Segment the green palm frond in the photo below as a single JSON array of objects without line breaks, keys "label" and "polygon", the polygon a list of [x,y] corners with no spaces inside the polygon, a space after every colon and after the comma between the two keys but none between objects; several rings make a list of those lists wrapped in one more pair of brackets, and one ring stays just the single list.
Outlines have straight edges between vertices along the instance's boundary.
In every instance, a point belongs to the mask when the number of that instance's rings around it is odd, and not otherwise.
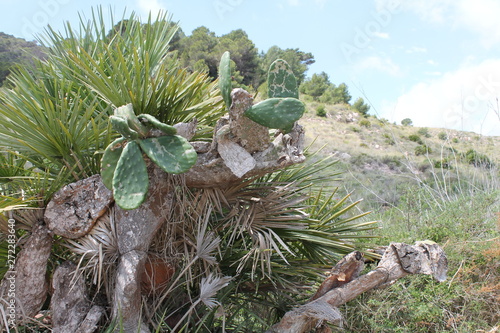
[{"label": "green palm frond", "polygon": [[131,103],[136,113],[152,114],[162,122],[172,124],[198,119],[200,126],[212,126],[224,111],[220,95],[215,86],[206,74],[196,73],[188,73],[186,69],[180,68],[178,61],[168,53],[170,41],[178,28],[165,13],[160,13],[154,22],[150,16],[147,22],[143,25],[134,14],[116,24],[109,33],[104,34],[102,9],[93,12],[93,19],[85,25],[81,25],[81,33],[76,33],[68,23],[66,27],[66,35],[72,38],[63,38],[52,29],[48,29],[47,41],[55,45],[49,56],[50,61],[57,64],[64,76],[74,78],[98,96],[103,101],[114,108]]}]

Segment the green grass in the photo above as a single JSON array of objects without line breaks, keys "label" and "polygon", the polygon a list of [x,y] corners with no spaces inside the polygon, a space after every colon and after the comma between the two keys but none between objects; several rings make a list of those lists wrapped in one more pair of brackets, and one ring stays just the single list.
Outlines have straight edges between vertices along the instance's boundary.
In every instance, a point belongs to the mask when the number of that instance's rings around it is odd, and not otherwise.
[{"label": "green grass", "polygon": [[[340,308],[345,317],[345,332],[497,332],[500,328],[500,151],[500,137],[483,137],[470,132],[396,125],[369,116],[371,127],[359,126],[363,118],[348,116],[353,112],[344,106],[326,105],[327,117],[319,119],[310,111],[300,123],[306,128],[306,141],[313,142],[313,146],[326,146],[323,153],[338,156],[345,172],[340,185],[355,200],[363,198],[360,209],[373,211],[367,218],[379,221],[380,229],[371,231],[378,245],[387,245],[391,242],[403,242],[412,244],[416,241],[428,239],[439,243],[447,254],[449,266],[447,282],[439,283],[427,276],[409,276],[384,289],[368,292]],[[486,156],[493,165],[479,166],[470,163],[471,149],[479,156]],[[431,148],[432,153],[417,156],[414,151],[421,143]],[[417,132],[421,141],[415,140]]]}]

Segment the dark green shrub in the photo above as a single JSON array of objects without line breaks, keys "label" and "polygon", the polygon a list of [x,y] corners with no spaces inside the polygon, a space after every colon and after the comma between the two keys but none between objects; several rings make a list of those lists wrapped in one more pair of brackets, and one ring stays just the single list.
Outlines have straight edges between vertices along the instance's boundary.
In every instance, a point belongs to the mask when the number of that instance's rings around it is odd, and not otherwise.
[{"label": "dark green shrub", "polygon": [[432,137],[431,136],[429,132],[428,128],[424,127],[425,128],[422,128],[418,130],[418,134],[424,136],[426,138]]},{"label": "dark green shrub", "polygon": [[423,144],[422,140],[421,139],[418,135],[414,134],[410,135],[409,135],[408,139],[413,142],[415,142],[421,145]]},{"label": "dark green shrub", "polygon": [[383,135],[385,143],[389,145],[393,145],[395,144],[395,140],[394,140],[393,136],[390,135],[386,133],[383,134]]},{"label": "dark green shrub", "polygon": [[364,127],[369,128],[371,127],[371,123],[370,121],[366,119],[363,119],[359,121],[359,125]]},{"label": "dark green shrub", "polygon": [[327,115],[327,111],[326,113],[325,106],[323,105],[319,105],[316,109],[316,115],[320,117],[326,117]]},{"label": "dark green shrub", "polygon": [[412,120],[410,118],[406,118],[402,120],[401,123],[404,126],[412,126],[413,124]]},{"label": "dark green shrub", "polygon": [[487,155],[479,153],[473,149],[469,149],[465,154],[462,154],[462,158],[469,164],[474,165],[472,166],[479,167],[491,168],[495,165],[494,164]]},{"label": "dark green shrub", "polygon": [[443,132],[441,132],[438,134],[438,138],[441,140],[447,140],[448,138],[448,137],[447,133]]},{"label": "dark green shrub", "polygon": [[415,147],[415,151],[414,151],[416,156],[429,154],[432,153],[432,149],[426,145],[424,144],[418,145],[420,146]]},{"label": "dark green shrub", "polygon": [[445,158],[441,160],[438,160],[434,161],[434,167],[437,168],[448,169],[452,169],[452,166],[449,160],[450,159]]}]

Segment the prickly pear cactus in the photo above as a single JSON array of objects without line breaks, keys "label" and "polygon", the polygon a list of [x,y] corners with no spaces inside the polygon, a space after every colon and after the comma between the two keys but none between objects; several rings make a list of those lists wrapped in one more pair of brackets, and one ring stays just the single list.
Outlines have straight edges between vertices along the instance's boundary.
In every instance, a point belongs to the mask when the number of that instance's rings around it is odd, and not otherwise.
[{"label": "prickly pear cactus", "polygon": [[145,200],[149,185],[147,168],[138,144],[134,141],[129,141],[125,147],[118,161],[113,178],[113,194],[117,205],[124,209],[134,209],[140,206]]},{"label": "prickly pear cactus", "polygon": [[231,93],[232,87],[231,80],[230,57],[230,53],[227,51],[222,55],[219,67],[219,87],[221,92],[228,111],[231,105]]},{"label": "prickly pear cactus", "polygon": [[257,123],[270,128],[280,129],[288,133],[292,128],[295,122],[301,118],[305,110],[304,104],[299,100],[295,98],[270,98],[252,106],[250,109],[245,112],[245,116],[246,116]]},{"label": "prickly pear cactus", "polygon": [[284,98],[289,97],[298,99],[299,97],[297,83],[296,79],[291,68],[287,62],[281,59],[276,59],[270,66],[268,73],[268,98]]},{"label": "prickly pear cactus", "polygon": [[[114,129],[123,136],[117,139],[106,148],[101,161],[101,175],[104,183],[108,188],[112,189],[117,205],[124,209],[134,209],[140,206],[145,200],[149,185],[148,172],[143,156],[143,152],[156,164],[167,173],[177,174],[186,172],[196,163],[197,153],[188,141],[179,135],[175,135],[177,131],[175,127],[163,123],[151,115],[143,114],[136,116],[130,103],[116,109],[113,116],[109,117]],[[148,138],[149,129],[159,129],[165,136]]]},{"label": "prickly pear cactus", "polygon": [[101,174],[102,180],[104,184],[108,189],[113,190],[113,179],[118,162],[125,146],[127,142],[125,138],[121,137],[112,142],[106,149],[103,155],[101,162]]},{"label": "prickly pear cactus", "polygon": [[197,158],[197,153],[188,141],[184,138],[180,136],[163,136],[156,138],[150,138],[139,141],[139,143],[142,149],[151,160],[167,173],[176,174],[185,172],[193,166]]}]

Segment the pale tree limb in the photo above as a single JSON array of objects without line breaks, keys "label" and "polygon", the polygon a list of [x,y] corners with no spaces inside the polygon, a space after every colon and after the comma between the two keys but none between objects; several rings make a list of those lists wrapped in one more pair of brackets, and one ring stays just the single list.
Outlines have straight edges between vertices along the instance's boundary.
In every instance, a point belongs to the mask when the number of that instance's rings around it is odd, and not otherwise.
[{"label": "pale tree limb", "polygon": [[325,321],[337,324],[343,322],[337,307],[355,298],[366,291],[389,284],[410,274],[425,274],[432,275],[439,282],[446,280],[447,266],[447,261],[444,251],[435,243],[418,242],[413,246],[400,243],[394,243],[388,246],[376,269],[345,284],[329,291],[320,297],[294,310],[287,312],[280,322],[272,327],[268,333],[300,333],[307,332],[322,325]]}]

